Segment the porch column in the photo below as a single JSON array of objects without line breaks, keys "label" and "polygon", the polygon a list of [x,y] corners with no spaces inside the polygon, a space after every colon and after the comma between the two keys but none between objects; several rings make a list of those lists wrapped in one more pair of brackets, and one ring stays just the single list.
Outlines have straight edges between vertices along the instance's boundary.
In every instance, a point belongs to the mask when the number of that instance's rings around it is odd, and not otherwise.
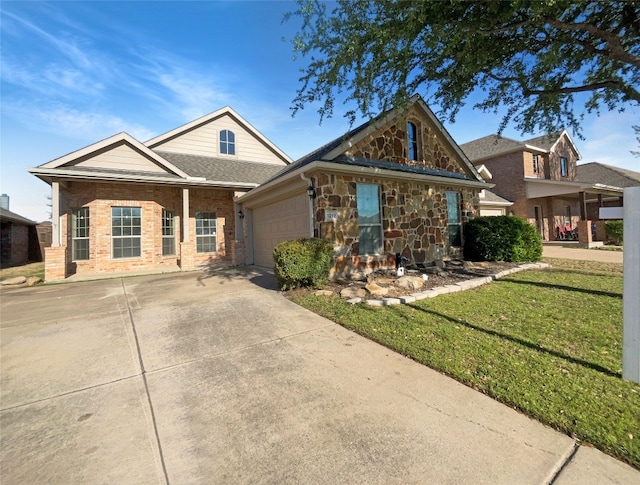
[{"label": "porch column", "polygon": [[587,219],[586,201],[585,192],[581,191],[579,194],[580,216],[580,220],[582,221],[586,221]]},{"label": "porch column", "polygon": [[190,194],[188,188],[184,188],[182,196],[183,201],[182,222],[182,240],[180,244],[180,264],[181,270],[185,271],[194,270],[195,268],[195,248],[193,243],[191,242],[189,225],[190,201]]},{"label": "porch column", "polygon": [[[67,274],[67,259],[66,236],[63,238],[61,234],[60,193],[60,183],[55,181],[52,184],[52,246],[45,248],[45,281],[53,281],[66,279]],[[63,239],[66,245],[62,244]]]},{"label": "porch column", "polygon": [[182,215],[183,233],[183,242],[190,242],[189,225],[189,189],[184,187],[183,192],[183,211]]},{"label": "porch column", "polygon": [[52,184],[52,247],[59,247],[61,242],[61,236],[60,231],[61,227],[60,222],[60,197],[59,182],[54,181]]},{"label": "porch column", "polygon": [[598,202],[598,207],[603,207],[603,198],[602,194],[598,194],[597,198]]}]

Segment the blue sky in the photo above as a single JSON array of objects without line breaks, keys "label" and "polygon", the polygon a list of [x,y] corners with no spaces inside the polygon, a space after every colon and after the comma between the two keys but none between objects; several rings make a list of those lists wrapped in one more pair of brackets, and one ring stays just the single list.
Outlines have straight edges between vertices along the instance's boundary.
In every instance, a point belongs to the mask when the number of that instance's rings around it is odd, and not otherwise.
[{"label": "blue sky", "polygon": [[[350,127],[340,113],[350,107],[337,106],[335,116],[319,125],[316,107],[310,106],[292,118],[290,108],[305,59],[294,59],[290,43],[282,40],[294,37],[297,21],[282,22],[283,13],[296,7],[291,1],[263,1],[129,2],[69,2],[1,1],[0,130],[0,192],[11,196],[11,210],[36,221],[48,219],[47,199],[49,186],[26,172],[26,168],[37,166],[124,130],[142,142],[228,104],[294,160],[345,132]],[[629,153],[638,147],[630,125],[640,123],[640,109],[628,109],[623,113],[613,112],[584,117],[584,141],[573,136],[585,162],[598,161],[640,172],[640,160]],[[501,117],[462,108],[454,124],[444,125],[459,144],[496,132]],[[509,128],[502,135],[522,140],[538,134],[523,135]]]}]

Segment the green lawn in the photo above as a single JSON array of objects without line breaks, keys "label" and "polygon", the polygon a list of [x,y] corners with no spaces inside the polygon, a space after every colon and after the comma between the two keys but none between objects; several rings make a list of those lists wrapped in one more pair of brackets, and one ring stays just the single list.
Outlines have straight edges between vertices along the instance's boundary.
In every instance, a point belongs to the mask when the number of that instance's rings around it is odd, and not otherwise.
[{"label": "green lawn", "polygon": [[32,263],[21,266],[12,267],[6,268],[0,268],[0,280],[11,278],[17,276],[23,276],[27,277],[36,276],[44,280],[44,262],[37,263]]},{"label": "green lawn", "polygon": [[292,294],[291,298],[303,306],[365,336],[450,376],[555,428],[640,468],[640,386],[621,380],[622,318],[622,265],[559,260],[550,260],[555,269],[522,272],[474,290],[422,300],[413,304],[382,307],[346,304],[337,297],[314,296],[310,293]]}]

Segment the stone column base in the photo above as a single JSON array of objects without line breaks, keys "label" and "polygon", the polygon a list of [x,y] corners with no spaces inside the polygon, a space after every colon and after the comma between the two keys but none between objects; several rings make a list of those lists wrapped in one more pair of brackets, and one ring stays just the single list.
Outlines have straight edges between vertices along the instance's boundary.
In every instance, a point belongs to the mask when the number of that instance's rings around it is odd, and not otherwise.
[{"label": "stone column base", "polygon": [[180,267],[182,271],[188,271],[195,270],[195,242],[180,242]]},{"label": "stone column base", "polygon": [[59,246],[55,247],[49,247],[45,248],[45,282],[64,280],[67,276],[66,246]]}]

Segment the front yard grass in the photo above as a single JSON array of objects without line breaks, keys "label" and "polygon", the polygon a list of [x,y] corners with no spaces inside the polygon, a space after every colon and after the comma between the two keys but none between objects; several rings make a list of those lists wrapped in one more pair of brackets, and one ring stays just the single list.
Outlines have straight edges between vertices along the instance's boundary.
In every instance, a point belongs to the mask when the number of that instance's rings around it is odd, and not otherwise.
[{"label": "front yard grass", "polygon": [[0,281],[17,276],[24,276],[28,278],[32,276],[36,276],[44,280],[44,262],[37,262],[19,266],[4,268],[0,268]]},{"label": "front yard grass", "polygon": [[549,260],[555,267],[549,270],[521,272],[474,290],[419,301],[412,304],[383,307],[347,304],[338,297],[315,296],[311,293],[292,293],[291,298],[297,303],[385,346],[452,377],[581,441],[586,442],[640,469],[640,386],[621,379],[622,339],[622,265],[561,260]]}]

